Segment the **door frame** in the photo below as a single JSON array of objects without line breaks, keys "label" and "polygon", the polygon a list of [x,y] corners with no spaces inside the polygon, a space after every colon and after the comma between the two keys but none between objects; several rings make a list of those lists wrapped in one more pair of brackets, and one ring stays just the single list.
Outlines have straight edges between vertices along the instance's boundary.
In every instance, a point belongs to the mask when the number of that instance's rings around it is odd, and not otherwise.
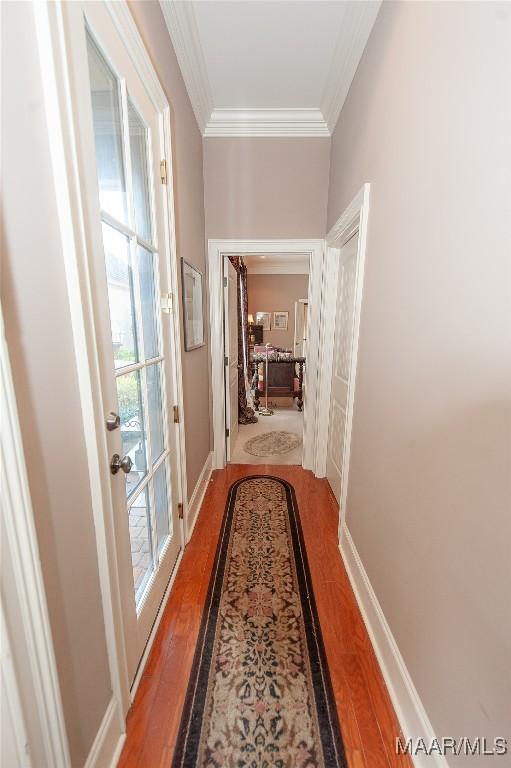
[{"label": "door frame", "polygon": [[2,429],[0,433],[1,481],[3,495],[1,507],[1,524],[7,556],[2,564],[1,587],[2,682],[4,693],[14,724],[13,739],[16,743],[20,765],[33,765],[36,756],[55,768],[71,768],[69,749],[52,635],[47,604],[19,420],[2,312],[0,307],[0,392],[2,419]]},{"label": "door frame", "polygon": [[[224,355],[226,364],[224,363],[225,410],[226,450],[226,461],[230,461],[229,452],[232,457],[232,454],[234,445],[232,431],[230,428],[232,424],[230,409],[230,366],[230,361],[232,354],[230,343],[230,329],[228,299],[229,299],[228,284],[228,274],[229,266],[236,272],[236,293],[238,289],[239,276],[233,266],[225,256],[223,262],[224,288],[224,301],[223,305],[224,311]],[[238,347],[236,350],[236,357],[237,365],[239,364],[238,353]],[[236,409],[236,421],[238,417],[238,409]],[[227,340],[229,343],[229,349],[227,349]],[[227,438],[227,430],[229,430],[229,434]],[[227,447],[228,442],[229,451]],[[239,424],[237,426],[239,430]]]},{"label": "door frame", "polygon": [[[114,520],[109,465],[101,391],[100,369],[96,343],[94,301],[91,276],[92,233],[97,223],[88,220],[88,204],[80,181],[84,172],[79,125],[75,109],[71,75],[74,66],[66,20],[66,3],[33,3],[40,59],[45,108],[50,144],[51,161],[64,261],[82,413],[82,423],[76,427],[83,429],[87,453],[106,638],[113,695],[111,721],[117,721],[119,734],[125,733],[125,718],[135,692],[173,580],[181,559],[181,552],[165,594],[131,691],[129,686],[116,552]],[[105,2],[106,7],[126,47],[128,54],[157,110],[162,113],[167,180],[165,188],[166,236],[165,250],[168,258],[174,317],[172,339],[176,358],[175,388],[178,410],[183,414],[183,398],[181,344],[181,314],[179,310],[179,288],[175,228],[172,159],[172,136],[169,104],[128,6],[125,2]],[[186,521],[188,504],[184,423],[182,417],[177,427],[179,496],[184,509],[181,531],[183,548],[187,539]]]},{"label": "door frame", "polygon": [[328,444],[331,386],[337,295],[339,253],[344,243],[348,241],[355,227],[359,229],[353,329],[353,342],[348,389],[348,401],[346,417],[345,446],[342,470],[339,524],[339,541],[341,536],[345,518],[355,391],[360,324],[360,317],[363,292],[369,209],[370,183],[365,183],[327,234],[326,241],[323,282],[324,288],[321,325],[322,335],[318,413],[318,439],[317,444],[318,454],[317,461],[323,476],[325,476]]},{"label": "door frame", "polygon": [[316,425],[317,419],[318,380],[320,337],[320,309],[321,305],[324,246],[324,239],[312,239],[244,240],[238,239],[208,239],[208,276],[209,298],[212,408],[213,436],[213,458],[214,468],[221,469],[226,466],[225,424],[224,343],[223,334],[224,318],[223,269],[223,258],[230,255],[271,254],[307,255],[309,259],[309,293],[308,338],[318,338],[317,346],[310,345],[309,349],[313,350],[307,365],[307,383],[304,400],[304,446],[302,466],[316,473],[317,435]]},{"label": "door frame", "polygon": [[[297,305],[300,304],[305,305],[305,303],[308,307],[308,298],[303,298],[295,301],[295,319],[294,317],[295,323],[294,333],[293,346],[293,350],[294,352],[296,347],[297,341],[297,333],[296,335],[297,327]],[[302,341],[304,340],[303,338]]]}]

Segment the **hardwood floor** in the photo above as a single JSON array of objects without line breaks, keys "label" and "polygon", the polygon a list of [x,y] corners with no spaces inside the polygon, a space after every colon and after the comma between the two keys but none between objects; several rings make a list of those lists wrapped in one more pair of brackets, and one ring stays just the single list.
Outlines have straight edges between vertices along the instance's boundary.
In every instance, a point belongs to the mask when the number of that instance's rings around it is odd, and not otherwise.
[{"label": "hardwood floor", "polygon": [[228,490],[233,481],[251,474],[268,474],[283,478],[295,487],[320,622],[336,700],[349,768],[411,768],[409,757],[395,755],[395,737],[401,732],[339,553],[337,538],[337,510],[327,482],[296,466],[230,465],[224,470],[214,472],[191,540],[186,549],[127,722],[127,738],[119,763],[120,768],[169,768],[185,695],[201,618]]}]

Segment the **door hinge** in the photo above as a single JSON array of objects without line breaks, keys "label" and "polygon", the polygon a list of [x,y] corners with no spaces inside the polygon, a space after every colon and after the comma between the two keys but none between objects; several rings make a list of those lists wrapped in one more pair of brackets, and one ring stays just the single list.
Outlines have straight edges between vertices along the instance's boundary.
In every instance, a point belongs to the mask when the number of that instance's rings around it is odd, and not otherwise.
[{"label": "door hinge", "polygon": [[176,424],[180,423],[179,405],[174,405],[173,408],[173,420]]},{"label": "door hinge", "polygon": [[162,184],[167,185],[168,181],[167,174],[167,164],[165,159],[162,159],[160,163],[160,174],[161,182]]},{"label": "door hinge", "polygon": [[161,298],[161,308],[163,312],[167,313],[171,313],[173,309],[173,300],[172,293],[164,293]]},{"label": "door hinge", "polygon": [[229,437],[230,435],[230,429],[228,428],[227,427],[225,431],[226,437]]},{"label": "door hinge", "polygon": [[224,359],[224,364],[227,368],[229,361],[229,360],[227,356],[225,356]]},{"label": "door hinge", "polygon": [[178,517],[179,519],[183,519],[184,515],[183,504],[182,502],[179,502],[177,506],[178,506]]},{"label": "door hinge", "polygon": [[224,275],[223,282],[224,287],[227,287],[227,277],[225,276]]}]

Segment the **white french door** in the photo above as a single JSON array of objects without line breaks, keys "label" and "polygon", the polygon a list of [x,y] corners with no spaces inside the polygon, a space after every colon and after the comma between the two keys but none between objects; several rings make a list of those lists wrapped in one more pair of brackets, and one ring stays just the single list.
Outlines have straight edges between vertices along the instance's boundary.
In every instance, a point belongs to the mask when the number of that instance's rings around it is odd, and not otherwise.
[{"label": "white french door", "polygon": [[118,29],[106,3],[70,3],[67,16],[72,24],[72,53],[76,73],[76,97],[81,116],[83,163],[86,168],[85,179],[93,246],[91,256],[91,285],[94,301],[96,339],[101,377],[101,397],[105,418],[105,432],[110,458],[109,472],[115,524],[116,554],[121,595],[124,636],[130,684],[134,677],[183,542],[178,509],[181,494],[178,471],[179,433],[172,417],[176,396],[177,374],[174,318],[167,305],[171,289],[169,238],[164,188],[160,177],[161,161],[165,156],[163,110],[154,103],[145,81],[131,59],[127,45]]},{"label": "white french door", "polygon": [[224,285],[224,314],[225,366],[226,416],[227,461],[231,461],[232,455],[238,432],[238,306],[237,289],[238,277],[237,272],[228,258],[224,258],[224,272],[225,276]]},{"label": "white french door", "polygon": [[358,227],[350,238],[340,249],[336,305],[336,314],[334,338],[330,400],[329,433],[327,455],[327,479],[339,504],[344,497],[343,488],[346,478],[345,456],[346,451],[347,420],[349,397],[350,377],[352,360],[356,289],[359,232]]}]

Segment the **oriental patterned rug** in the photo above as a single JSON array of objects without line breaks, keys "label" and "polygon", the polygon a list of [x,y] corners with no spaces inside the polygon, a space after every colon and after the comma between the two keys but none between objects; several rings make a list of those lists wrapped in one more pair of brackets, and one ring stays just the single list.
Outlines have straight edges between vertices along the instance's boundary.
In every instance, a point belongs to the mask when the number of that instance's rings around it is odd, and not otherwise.
[{"label": "oriental patterned rug", "polygon": [[346,761],[312,588],[294,491],[287,482],[268,476],[252,476],[236,482],[230,489],[173,759],[173,768],[210,768],[231,767],[242,768],[297,767],[347,768]]},{"label": "oriental patterned rug", "polygon": [[258,457],[265,457],[287,453],[301,445],[302,439],[300,435],[288,431],[274,430],[274,431],[263,433],[252,438],[245,442],[243,447],[244,451]]}]

